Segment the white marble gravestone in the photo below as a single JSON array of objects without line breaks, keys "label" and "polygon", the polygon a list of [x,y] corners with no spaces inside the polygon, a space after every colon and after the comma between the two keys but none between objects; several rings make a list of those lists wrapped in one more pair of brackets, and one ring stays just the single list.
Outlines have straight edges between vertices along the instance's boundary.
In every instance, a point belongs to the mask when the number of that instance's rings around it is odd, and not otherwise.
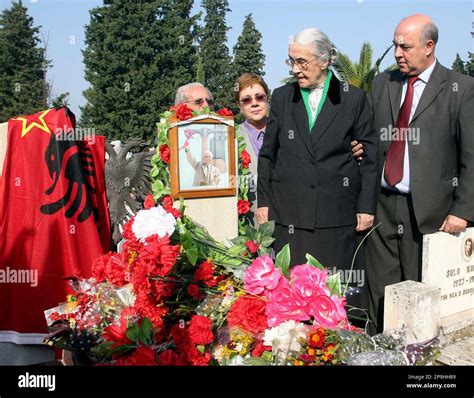
[{"label": "white marble gravestone", "polygon": [[467,317],[472,317],[474,310],[474,254],[473,250],[474,236],[474,228],[468,228],[465,232],[455,235],[442,232],[425,235],[423,242],[423,255],[422,282],[426,284],[439,287],[441,290],[440,313],[440,318],[446,318],[461,314]]}]

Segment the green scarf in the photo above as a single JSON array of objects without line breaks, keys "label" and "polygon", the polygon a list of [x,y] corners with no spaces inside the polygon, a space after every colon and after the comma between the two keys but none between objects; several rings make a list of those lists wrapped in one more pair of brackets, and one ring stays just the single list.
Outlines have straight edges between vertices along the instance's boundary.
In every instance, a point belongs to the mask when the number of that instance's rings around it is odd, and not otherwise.
[{"label": "green scarf", "polygon": [[324,87],[321,99],[318,106],[315,116],[313,120],[311,120],[312,115],[311,108],[309,102],[310,89],[300,89],[301,93],[307,113],[309,122],[309,127],[310,133],[314,126],[317,118],[319,114],[326,99],[329,86],[332,75],[332,71],[328,70],[327,76],[324,83]]}]

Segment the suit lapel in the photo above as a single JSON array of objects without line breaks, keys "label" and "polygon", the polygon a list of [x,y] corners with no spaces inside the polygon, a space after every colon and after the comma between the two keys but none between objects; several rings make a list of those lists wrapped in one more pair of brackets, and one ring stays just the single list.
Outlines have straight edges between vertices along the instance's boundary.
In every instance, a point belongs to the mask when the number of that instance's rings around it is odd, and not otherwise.
[{"label": "suit lapel", "polygon": [[388,84],[388,88],[390,101],[390,105],[392,114],[392,120],[393,126],[395,126],[398,116],[401,104],[400,105],[402,90],[402,81],[403,75],[399,72],[392,74]]},{"label": "suit lapel", "polygon": [[438,95],[444,88],[446,84],[446,74],[439,64],[437,63],[434,69],[424,90],[411,121],[411,123],[423,112],[427,109],[429,105],[433,102]]},{"label": "suit lapel", "polygon": [[308,117],[302,96],[299,87],[296,82],[293,86],[294,90],[293,103],[293,109],[292,114],[296,125],[296,129],[302,140],[312,155],[314,155],[312,147],[309,129],[309,122]]},{"label": "suit lapel", "polygon": [[316,122],[312,129],[311,138],[313,145],[315,145],[327,131],[330,125],[336,116],[339,112],[341,102],[340,91],[340,84],[337,78],[333,75],[331,80],[326,99],[316,120]]}]

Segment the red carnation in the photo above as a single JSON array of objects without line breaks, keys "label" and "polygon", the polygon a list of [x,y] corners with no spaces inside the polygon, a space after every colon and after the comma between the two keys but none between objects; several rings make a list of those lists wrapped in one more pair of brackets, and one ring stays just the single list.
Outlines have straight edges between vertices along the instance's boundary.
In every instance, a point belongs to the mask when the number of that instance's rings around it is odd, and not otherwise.
[{"label": "red carnation", "polygon": [[191,320],[189,326],[188,330],[188,334],[190,341],[194,344],[199,345],[203,345],[210,344],[214,340],[214,336],[212,332],[212,320],[206,317],[198,315],[194,315]]},{"label": "red carnation", "polygon": [[169,111],[175,111],[176,113],[175,112],[176,117],[180,120],[186,120],[192,118],[192,110],[186,105],[187,104],[181,103],[176,106],[171,107]]},{"label": "red carnation", "polygon": [[190,347],[190,348],[187,353],[188,358],[190,365],[195,366],[207,366],[211,359],[211,353],[206,351],[204,354],[201,354],[199,350],[198,350],[194,347]]},{"label": "red carnation", "polygon": [[153,366],[158,364],[155,359],[156,353],[154,350],[149,347],[145,346],[139,346],[132,354],[125,357],[121,357],[116,363],[116,365],[135,366]]},{"label": "red carnation", "polygon": [[186,365],[184,361],[181,357],[180,355],[169,349],[162,352],[158,355],[158,361],[161,366],[184,366]]},{"label": "red carnation", "polygon": [[272,347],[264,345],[263,341],[259,341],[255,347],[254,348],[251,355],[253,356],[251,357],[261,357],[264,352],[272,350]]},{"label": "red carnation", "polygon": [[267,326],[267,318],[265,314],[266,304],[262,299],[246,295],[248,296],[240,296],[232,305],[227,318],[229,326],[235,326],[254,333],[263,332]]},{"label": "red carnation", "polygon": [[203,298],[204,298],[204,294],[200,291],[200,289],[198,285],[194,283],[190,283],[192,284],[189,284],[187,292],[194,300],[199,300]]},{"label": "red carnation", "polygon": [[169,213],[173,215],[176,219],[181,217],[182,216],[181,212],[177,209],[172,206],[174,202],[171,196],[167,195],[163,197],[162,203],[162,207]]},{"label": "red carnation", "polygon": [[245,200],[239,199],[238,202],[237,206],[238,210],[238,214],[241,215],[247,214],[250,210],[251,205],[250,202]]},{"label": "red carnation", "polygon": [[152,195],[150,194],[148,194],[144,202],[144,207],[145,209],[149,209],[156,206],[155,202]]},{"label": "red carnation", "polygon": [[245,244],[250,253],[252,254],[256,253],[259,247],[258,243],[257,245],[252,239],[250,242],[250,240],[245,243]]},{"label": "red carnation", "polygon": [[215,286],[222,280],[223,276],[214,276],[214,267],[212,263],[208,261],[203,261],[195,272],[194,280],[197,282],[201,281],[209,287]]},{"label": "red carnation", "polygon": [[217,115],[218,114],[222,116],[233,116],[233,112],[228,109],[224,107],[224,108],[221,109],[217,111]]},{"label": "red carnation", "polygon": [[161,158],[164,163],[169,163],[170,159],[170,150],[167,144],[162,144],[159,149]]},{"label": "red carnation", "polygon": [[248,168],[250,163],[251,163],[251,157],[249,153],[245,150],[243,150],[240,157],[242,162],[242,167],[244,168]]}]

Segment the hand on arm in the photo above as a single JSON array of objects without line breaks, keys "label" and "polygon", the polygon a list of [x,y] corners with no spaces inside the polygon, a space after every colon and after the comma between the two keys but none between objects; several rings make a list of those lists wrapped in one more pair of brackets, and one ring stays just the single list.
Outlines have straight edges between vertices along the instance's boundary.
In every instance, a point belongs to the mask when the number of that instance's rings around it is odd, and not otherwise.
[{"label": "hand on arm", "polygon": [[357,213],[357,222],[356,231],[359,232],[365,231],[369,229],[373,226],[374,220],[374,215],[363,213]]},{"label": "hand on arm", "polygon": [[445,232],[453,234],[456,233],[461,232],[465,230],[467,226],[467,221],[463,219],[453,215],[448,215],[445,219],[442,225],[439,230]]},{"label": "hand on arm", "polygon": [[362,144],[355,140],[351,142],[351,144],[353,155],[356,159],[356,160],[360,162],[363,158],[363,153],[364,153]]}]

